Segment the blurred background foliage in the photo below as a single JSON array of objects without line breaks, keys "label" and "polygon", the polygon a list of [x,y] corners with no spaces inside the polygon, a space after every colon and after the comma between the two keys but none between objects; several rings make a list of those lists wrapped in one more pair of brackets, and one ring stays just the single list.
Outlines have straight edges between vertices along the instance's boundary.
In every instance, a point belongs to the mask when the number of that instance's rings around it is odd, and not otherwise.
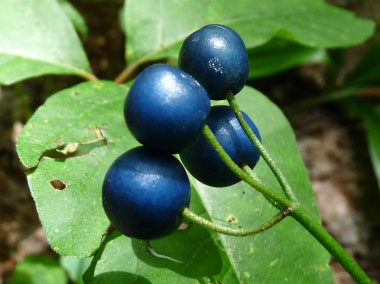
[{"label": "blurred background foliage", "polygon": [[[375,281],[380,281],[380,223],[379,217],[380,159],[380,39],[378,32],[363,44],[352,48],[342,48],[337,45],[312,45],[309,39],[296,39],[286,31],[281,30],[268,41],[247,32],[246,39],[251,66],[249,85],[263,92],[283,110],[295,131],[299,148],[309,172],[324,225],[352,255],[358,259],[359,263]],[[89,264],[89,259],[59,258],[50,248],[46,241],[26,183],[24,171],[15,151],[15,142],[24,125],[34,112],[51,94],[80,82],[79,78],[72,76],[58,77],[50,75],[17,82],[11,86],[0,84],[0,283],[82,283],[81,276]],[[151,54],[152,43],[142,40],[139,33],[144,32],[128,24],[127,14],[140,11],[123,11],[123,0],[58,0],[59,4],[77,31],[84,46],[92,71],[100,78],[113,80],[125,66],[125,42],[132,43],[126,54],[128,63],[139,62],[140,66],[134,71],[134,75],[153,62],[168,62],[176,66],[178,43],[167,33],[167,41],[174,43],[162,49],[162,52]],[[378,25],[380,21],[380,2],[373,0],[329,0],[331,4],[350,10],[360,17],[374,20]],[[350,283],[350,279],[338,265],[332,263],[335,283]],[[130,53],[134,44],[142,44],[141,50],[146,49],[145,53],[138,54]],[[214,18],[226,16],[216,10],[220,9],[216,4]],[[347,22],[347,34],[355,33]],[[6,78],[10,74],[2,70],[0,74]],[[124,34],[125,29],[130,36],[126,40]],[[135,32],[128,33],[129,28]],[[66,70],[57,73],[65,74]]]}]

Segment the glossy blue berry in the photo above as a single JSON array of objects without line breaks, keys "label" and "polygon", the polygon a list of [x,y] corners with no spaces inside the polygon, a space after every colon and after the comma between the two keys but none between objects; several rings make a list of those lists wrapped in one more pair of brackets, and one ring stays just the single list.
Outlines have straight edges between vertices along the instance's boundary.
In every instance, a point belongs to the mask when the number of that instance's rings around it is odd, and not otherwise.
[{"label": "glossy blue berry", "polygon": [[157,64],[149,67],[139,74],[132,86],[128,94],[124,107],[124,114],[127,125],[129,129],[136,139],[142,144],[150,148],[161,152],[170,153],[178,153],[183,151],[195,143],[201,133],[210,109],[210,100],[205,90],[194,78],[177,68],[164,64]]},{"label": "glossy blue berry", "polygon": [[184,41],[179,56],[179,64],[180,68],[194,77],[207,91],[211,99],[218,100],[225,99],[225,92],[232,91],[235,95],[242,89],[248,77],[249,69],[248,55],[243,40],[235,31],[228,27],[221,25],[208,25],[193,33]]},{"label": "glossy blue berry", "polygon": [[149,240],[164,237],[174,232],[178,227],[182,219],[181,212],[185,206],[188,207],[190,199],[190,184],[185,170],[179,161],[170,155],[155,152],[143,146],[131,149],[123,154],[112,164],[105,177],[103,184],[102,198],[105,212],[113,226],[119,231],[127,236],[140,239]]},{"label": "glossy blue berry", "polygon": [[[223,148],[229,155],[235,163],[239,165],[246,164],[253,168],[258,162],[260,155],[247,136],[239,123],[231,108],[226,106],[215,106],[211,108],[210,114],[206,122]],[[227,167],[222,161],[203,136],[195,145],[186,151],[180,154],[181,159],[187,170],[198,180],[205,184],[216,187],[223,187],[235,184],[240,181]],[[258,138],[261,139],[258,129],[248,116],[243,111],[243,117]]]}]

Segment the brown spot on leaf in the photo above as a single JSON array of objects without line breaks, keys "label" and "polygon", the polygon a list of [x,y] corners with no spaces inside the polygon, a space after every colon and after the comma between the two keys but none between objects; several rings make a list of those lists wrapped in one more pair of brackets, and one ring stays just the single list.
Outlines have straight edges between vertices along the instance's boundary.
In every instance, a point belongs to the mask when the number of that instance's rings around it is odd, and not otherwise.
[{"label": "brown spot on leaf", "polygon": [[60,180],[51,180],[50,183],[54,189],[61,190],[67,189],[66,188],[66,184]]},{"label": "brown spot on leaf", "polygon": [[93,86],[94,88],[98,89],[102,88],[104,84],[98,81],[94,83]]},{"label": "brown spot on leaf", "polygon": [[229,216],[228,221],[230,223],[232,223],[236,221],[235,217],[233,216]]},{"label": "brown spot on leaf", "polygon": [[196,215],[200,216],[206,213],[208,211],[205,210],[203,210]]}]

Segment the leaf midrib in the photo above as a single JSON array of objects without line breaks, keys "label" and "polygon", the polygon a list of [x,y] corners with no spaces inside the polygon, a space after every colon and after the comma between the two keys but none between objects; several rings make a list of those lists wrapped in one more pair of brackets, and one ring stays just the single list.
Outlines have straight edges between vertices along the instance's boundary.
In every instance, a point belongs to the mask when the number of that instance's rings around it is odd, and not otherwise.
[{"label": "leaf midrib", "polygon": [[[65,63],[57,61],[52,61],[44,59],[38,58],[39,57],[34,57],[27,55],[20,54],[12,52],[8,52],[0,51],[0,55],[2,54],[7,56],[11,56],[23,58],[53,65],[71,70],[75,71],[75,73],[80,74],[89,74],[93,75],[92,73],[87,71],[87,70],[75,67],[74,65],[69,65]],[[6,60],[5,64],[7,62]]]}]

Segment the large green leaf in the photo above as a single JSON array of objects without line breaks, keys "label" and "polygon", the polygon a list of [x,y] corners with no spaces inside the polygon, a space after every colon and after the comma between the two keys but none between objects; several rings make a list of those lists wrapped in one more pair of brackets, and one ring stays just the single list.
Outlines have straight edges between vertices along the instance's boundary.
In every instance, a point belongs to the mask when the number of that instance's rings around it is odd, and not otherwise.
[{"label": "large green leaf", "polygon": [[[124,122],[122,106],[128,88],[109,82],[84,83],[51,96],[37,111],[27,124],[18,139],[17,148],[20,159],[25,166],[33,169],[28,172],[28,182],[45,232],[49,242],[55,251],[63,255],[71,255],[81,257],[89,256],[99,247],[101,236],[109,224],[103,210],[101,200],[101,185],[107,169],[120,153],[138,144],[128,132]],[[64,154],[53,149],[60,149]]]},{"label": "large green leaf", "polygon": [[310,0],[306,1],[294,0],[244,0],[240,1],[220,0],[203,0],[199,1],[185,0],[131,0],[126,2],[125,17],[127,40],[126,56],[129,63],[139,60],[149,60],[158,56],[167,56],[161,53],[177,54],[182,41],[191,33],[202,26],[213,23],[225,24],[236,30],[242,37],[248,49],[264,44],[276,35],[287,38],[309,47],[343,47],[361,43],[372,35],[374,28],[374,23],[369,20],[356,18],[353,13],[329,5],[320,0]]},{"label": "large green leaf", "polygon": [[306,47],[284,39],[279,38],[275,38],[265,44],[248,50],[248,54],[250,62],[249,74],[249,78],[256,78],[271,75],[298,65],[308,63],[322,63],[327,62],[327,54],[325,49],[321,48]]},{"label": "large green leaf", "polygon": [[9,84],[28,78],[45,74],[71,74],[81,76],[86,78],[91,77],[91,71],[87,59],[77,35],[74,30],[72,25],[69,20],[55,0],[0,0],[0,83]]},{"label": "large green leaf", "polygon": [[49,257],[43,256],[29,256],[16,265],[12,277],[10,284],[66,284],[67,282],[67,277],[63,270],[59,265],[58,261]]},{"label": "large green leaf", "polygon": [[348,108],[352,112],[363,120],[367,131],[367,137],[369,152],[373,166],[374,172],[377,178],[378,183],[378,187],[380,190],[380,126],[380,106],[374,103],[369,102],[362,99],[351,99],[344,102],[344,106]]},{"label": "large green leaf", "polygon": [[[199,234],[205,234],[204,230],[193,224],[184,232],[178,232],[167,238],[153,242],[153,246],[161,253],[184,262],[182,264],[160,259],[145,253],[141,242],[129,239],[116,233],[106,240],[87,274],[87,279],[93,283],[129,283],[135,281],[139,283],[172,283],[176,281],[182,283],[208,283],[207,277],[212,284],[217,280],[227,283],[236,283],[233,279],[237,277],[239,283],[332,283],[331,272],[328,264],[329,256],[327,252],[308,232],[292,219],[288,219],[264,233],[253,236],[240,238],[221,235],[216,240],[213,232],[214,242],[208,241],[209,246],[217,246],[223,259],[226,252],[231,267],[228,281],[218,278],[220,269],[214,271],[212,279],[207,273],[211,273],[206,266],[203,273],[192,266],[201,263],[201,259],[208,257],[202,255],[213,251],[208,247],[203,247]],[[287,121],[279,109],[260,93],[250,88],[246,88],[237,97],[239,102],[261,130],[263,143],[281,168],[293,187],[298,198],[315,218],[319,218],[307,173],[298,152],[293,132]],[[231,226],[249,228],[270,218],[276,211],[261,195],[242,182],[227,188],[212,188],[195,181],[194,185],[197,192],[192,204],[197,204],[198,194],[213,222],[224,224],[231,222]],[[281,194],[281,189],[265,163],[261,160],[255,170],[258,178]],[[194,274],[183,274],[182,265]],[[177,276],[167,271],[177,272]],[[196,248],[192,247],[196,242]],[[191,261],[195,262],[190,266]]]}]

